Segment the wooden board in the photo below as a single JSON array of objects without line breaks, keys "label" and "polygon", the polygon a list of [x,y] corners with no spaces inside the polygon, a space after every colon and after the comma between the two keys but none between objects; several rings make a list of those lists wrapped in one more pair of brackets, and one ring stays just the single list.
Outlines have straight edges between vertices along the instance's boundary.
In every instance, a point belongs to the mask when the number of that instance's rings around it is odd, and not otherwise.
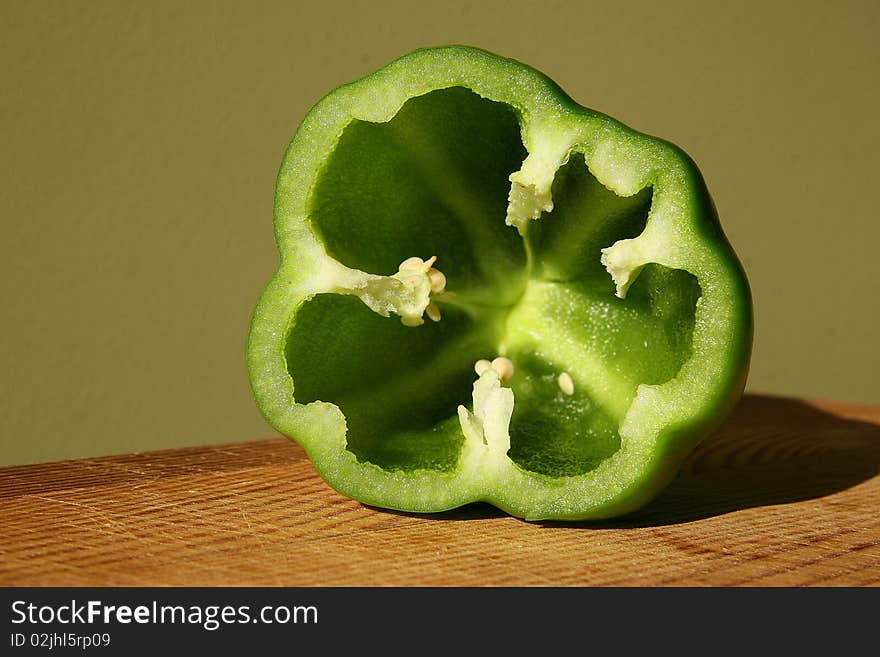
[{"label": "wooden board", "polygon": [[663,495],[632,518],[597,524],[526,523],[479,504],[437,516],[408,515],[370,508],[340,496],[322,482],[301,450],[285,439],[4,468],[0,469],[0,585],[265,585],[528,586],[591,585],[638,586],[769,585],[880,585],[880,408],[748,395],[724,428],[700,447]]}]

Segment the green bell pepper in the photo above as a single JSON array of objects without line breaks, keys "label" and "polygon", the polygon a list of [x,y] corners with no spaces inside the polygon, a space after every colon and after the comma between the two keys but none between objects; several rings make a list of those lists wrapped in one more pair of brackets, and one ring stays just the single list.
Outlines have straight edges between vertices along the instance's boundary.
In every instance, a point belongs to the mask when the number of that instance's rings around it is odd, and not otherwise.
[{"label": "green bell pepper", "polygon": [[595,519],[620,515],[642,506],[667,484],[686,455],[723,420],[739,398],[746,379],[752,339],[751,297],[746,277],[719,224],[714,207],[697,167],[680,149],[576,104],[551,79],[525,65],[471,47],[420,49],[328,94],[305,116],[286,153],[277,181],[274,216],[280,264],[254,310],[248,344],[248,373],[256,402],[270,425],[303,446],[320,475],[337,491],[370,505],[412,512],[437,512],[482,500],[524,519]]}]

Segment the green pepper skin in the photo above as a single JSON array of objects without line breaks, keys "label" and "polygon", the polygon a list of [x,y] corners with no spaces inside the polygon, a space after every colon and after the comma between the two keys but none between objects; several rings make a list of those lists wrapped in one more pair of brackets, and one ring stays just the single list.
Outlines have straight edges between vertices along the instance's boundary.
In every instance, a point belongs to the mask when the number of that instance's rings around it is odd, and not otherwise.
[{"label": "green pepper skin", "polygon": [[[578,105],[545,75],[521,63],[469,47],[453,46],[414,51],[360,80],[335,89],[310,110],[285,153],[276,188],[273,225],[281,262],[255,307],[246,349],[251,388],[260,411],[274,428],[303,446],[321,476],[339,492],[369,505],[419,513],[439,512],[482,500],[523,519],[585,520],[615,517],[642,507],[670,481],[689,452],[720,425],[739,399],[746,381],[752,341],[752,300],[744,271],[723,233],[705,182],[693,161],[676,146],[635,131],[606,116]],[[513,223],[525,240],[550,230],[554,215],[547,198],[555,177],[572,157],[586,165],[612,203],[635,203],[640,192],[653,195],[644,228],[609,243],[604,279],[601,300],[584,302],[582,323],[569,317],[591,293],[580,293],[578,250],[556,257],[572,240],[560,239],[520,268],[521,255],[506,256],[495,237],[484,240],[508,283],[492,283],[499,309],[487,311],[449,342],[432,366],[458,381],[472,368],[474,355],[510,354],[515,364],[533,356],[541,366],[580,372],[575,388],[592,394],[579,408],[601,408],[615,427],[594,431],[611,445],[575,465],[523,466],[555,460],[541,453],[541,426],[552,427],[557,419],[592,415],[566,415],[567,398],[548,388],[543,401],[530,401],[531,390],[551,376],[536,368],[513,376],[514,418],[509,440],[525,454],[517,463],[501,453],[484,453],[462,438],[451,402],[439,410],[433,430],[412,421],[412,438],[393,443],[414,451],[434,434],[460,449],[458,459],[437,468],[408,453],[397,463],[373,436],[356,455],[354,432],[380,426],[411,428],[389,417],[434,407],[423,392],[431,378],[414,371],[411,385],[383,384],[369,364],[356,365],[349,374],[333,355],[337,348],[361,364],[356,351],[346,351],[346,335],[362,335],[373,322],[402,337],[380,338],[374,359],[394,361],[396,341],[422,335],[444,340],[459,315],[451,305],[440,323],[402,329],[394,318],[380,318],[350,296],[344,298],[358,317],[348,329],[346,309],[330,295],[364,289],[352,264],[331,254],[355,252],[373,229],[353,216],[351,229],[368,231],[346,243],[343,218],[360,192],[365,213],[376,202],[392,213],[399,198],[358,182],[368,172],[339,158],[373,148],[371,139],[410,101],[439,90],[462,89],[512,110],[523,142],[510,145],[530,154],[511,198]],[[601,346],[602,332],[618,333],[613,325],[588,318],[599,309],[636,317],[622,298],[630,287],[643,296],[638,277],[655,281],[662,297],[664,281],[682,281],[692,275],[699,286],[699,299],[668,325],[659,324],[636,357],[638,323],[620,328],[620,344],[605,348],[593,362],[573,356],[587,339]],[[400,342],[400,357],[414,370],[426,348],[414,342]],[[677,346],[663,366],[648,363],[668,334]],[[373,381],[375,396],[333,382],[348,376]],[[310,353],[307,325],[329,360],[326,378],[313,363],[325,356]],[[480,296],[479,275],[461,274],[462,298]],[[459,127],[439,118],[428,124],[454,141]],[[419,161],[442,181],[446,169],[426,156]],[[364,157],[381,173],[388,159],[377,150]],[[652,322],[660,307],[645,301],[638,316]],[[579,198],[577,189],[557,204],[560,215]],[[345,402],[316,397],[337,385]],[[406,191],[399,166],[402,202],[415,202],[418,191]],[[392,239],[377,240],[371,249],[393,251]],[[437,107],[451,106],[457,92],[437,97]],[[544,207],[536,219],[527,218],[529,203]],[[450,249],[438,255],[437,267],[456,256]],[[527,443],[518,441],[518,425],[531,431]],[[386,256],[400,258],[433,253],[404,251]],[[438,380],[435,395],[455,387]],[[514,237],[518,233],[498,216],[497,222]],[[633,365],[614,366],[614,353]],[[380,454],[387,462],[370,462],[370,453]],[[473,135],[494,129],[488,120]],[[342,196],[356,198],[341,211]],[[470,389],[457,402],[470,405]],[[445,271],[453,292],[457,279]],[[412,407],[400,404],[412,394]]]}]

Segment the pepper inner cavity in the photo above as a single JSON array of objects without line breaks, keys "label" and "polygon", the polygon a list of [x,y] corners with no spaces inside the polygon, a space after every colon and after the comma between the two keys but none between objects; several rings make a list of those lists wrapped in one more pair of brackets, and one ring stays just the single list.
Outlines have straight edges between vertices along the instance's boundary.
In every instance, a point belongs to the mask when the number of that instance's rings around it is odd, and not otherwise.
[{"label": "pepper inner cavity", "polygon": [[[615,298],[613,282],[600,263],[601,249],[643,232],[652,200],[651,188],[625,199],[606,189],[590,173],[581,154],[574,153],[556,173],[552,188],[554,209],[526,225],[523,236],[505,223],[511,174],[519,169],[525,157],[516,116],[507,105],[486,100],[463,88],[450,88],[412,99],[387,123],[354,122],[345,129],[311,196],[310,219],[328,254],[346,266],[368,272],[412,272],[427,277],[432,296],[423,312],[431,321],[402,316],[400,323],[379,316],[354,297],[317,294],[299,310],[287,341],[287,360],[298,404],[319,400],[335,403],[346,417],[348,449],[360,459],[388,469],[455,469],[465,440],[458,412],[461,404],[473,409],[474,362],[504,354],[515,364],[515,374],[503,384],[515,398],[510,422],[508,456],[522,468],[560,477],[588,471],[619,448],[618,426],[640,383],[661,383],[673,377],[689,354],[698,285],[689,273],[648,265],[625,299]],[[448,289],[440,289],[438,274],[431,281],[430,269],[441,272]],[[526,240],[533,255],[526,258]]]},{"label": "pepper inner cavity", "polygon": [[438,267],[453,284],[458,301],[478,305],[507,305],[519,298],[526,281],[526,254],[520,235],[504,223],[511,174],[518,170],[527,153],[522,143],[517,115],[508,105],[484,99],[466,89],[455,86],[408,100],[389,122],[378,123],[356,120],[348,124],[323,168],[309,201],[310,223],[330,256],[348,267],[370,273],[396,272],[401,262],[413,256],[438,256]]}]

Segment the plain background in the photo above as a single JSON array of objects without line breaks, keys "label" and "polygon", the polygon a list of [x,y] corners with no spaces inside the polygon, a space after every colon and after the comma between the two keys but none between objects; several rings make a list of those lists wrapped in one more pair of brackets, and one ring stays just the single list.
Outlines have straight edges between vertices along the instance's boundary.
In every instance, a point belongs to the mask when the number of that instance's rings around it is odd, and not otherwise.
[{"label": "plain background", "polygon": [[880,402],[877,286],[880,63],[880,2],[707,3],[701,2],[503,2],[336,2],[306,3],[170,2],[4,2],[0,11],[0,281],[3,345],[0,371],[0,463],[8,464],[271,437],[250,396],[243,356],[251,308],[277,262],[270,225],[274,180],[285,147],[306,110],[333,87],[363,75],[416,47],[454,43],[474,45],[527,62],[551,76],[577,101],[680,145],[694,157],[705,175],[729,238],[745,264],[755,295],[757,325],[749,391],[860,402]]}]

